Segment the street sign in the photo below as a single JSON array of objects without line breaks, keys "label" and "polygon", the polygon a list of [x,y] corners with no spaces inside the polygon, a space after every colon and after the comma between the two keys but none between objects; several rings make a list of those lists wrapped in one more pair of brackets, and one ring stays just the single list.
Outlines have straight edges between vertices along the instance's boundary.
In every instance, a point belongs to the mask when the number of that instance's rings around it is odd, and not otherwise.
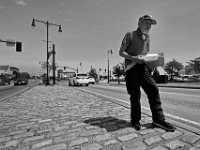
[{"label": "street sign", "polygon": [[15,41],[13,40],[7,40],[6,43],[7,46],[15,46]]}]

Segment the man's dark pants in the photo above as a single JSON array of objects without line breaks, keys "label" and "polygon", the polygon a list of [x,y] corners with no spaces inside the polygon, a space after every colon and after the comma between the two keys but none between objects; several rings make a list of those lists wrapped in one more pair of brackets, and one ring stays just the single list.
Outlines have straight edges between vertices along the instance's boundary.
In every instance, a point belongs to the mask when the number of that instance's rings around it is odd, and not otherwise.
[{"label": "man's dark pants", "polygon": [[134,123],[138,123],[141,119],[141,106],[140,102],[141,94],[140,88],[141,86],[147,95],[149,101],[150,107],[152,114],[152,119],[154,122],[159,121],[164,121],[165,119],[161,105],[160,95],[159,94],[159,90],[155,82],[150,73],[148,66],[145,64],[136,64],[135,66],[126,72],[126,78],[125,76],[127,90],[130,96],[131,110],[131,121],[134,125]]}]

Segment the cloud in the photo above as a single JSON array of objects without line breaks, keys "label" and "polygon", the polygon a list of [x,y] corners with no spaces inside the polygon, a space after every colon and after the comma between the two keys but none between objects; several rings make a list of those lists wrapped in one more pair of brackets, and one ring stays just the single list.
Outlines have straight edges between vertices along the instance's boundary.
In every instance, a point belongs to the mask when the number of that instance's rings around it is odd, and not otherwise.
[{"label": "cloud", "polygon": [[27,4],[28,3],[23,0],[15,0],[16,4],[23,6],[26,6]]},{"label": "cloud", "polygon": [[4,9],[3,6],[0,5],[0,10],[3,10]]}]

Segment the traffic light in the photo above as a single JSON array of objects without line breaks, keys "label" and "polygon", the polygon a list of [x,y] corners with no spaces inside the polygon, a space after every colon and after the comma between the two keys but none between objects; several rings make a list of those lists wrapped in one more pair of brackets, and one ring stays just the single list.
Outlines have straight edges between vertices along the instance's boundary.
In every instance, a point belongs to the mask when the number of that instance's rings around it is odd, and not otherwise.
[{"label": "traffic light", "polygon": [[16,42],[16,52],[21,52],[22,50],[22,42]]}]

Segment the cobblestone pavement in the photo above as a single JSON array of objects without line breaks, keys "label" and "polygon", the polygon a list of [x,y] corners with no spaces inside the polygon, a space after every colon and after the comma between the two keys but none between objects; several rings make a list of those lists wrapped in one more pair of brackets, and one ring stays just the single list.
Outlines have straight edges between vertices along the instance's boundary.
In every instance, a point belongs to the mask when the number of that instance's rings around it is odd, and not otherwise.
[{"label": "cobblestone pavement", "polygon": [[151,127],[151,118],[143,114],[142,117],[142,130],[137,131],[130,126],[129,109],[128,109],[99,97],[85,93],[68,86],[61,85],[49,86],[39,85],[26,91],[22,94],[11,98],[6,101],[0,103],[0,150],[27,150],[31,149],[38,150],[147,150],[151,149],[154,150],[183,150],[187,149],[192,150],[200,150],[200,136],[198,135],[179,128],[174,132],[167,132],[161,129]]}]

